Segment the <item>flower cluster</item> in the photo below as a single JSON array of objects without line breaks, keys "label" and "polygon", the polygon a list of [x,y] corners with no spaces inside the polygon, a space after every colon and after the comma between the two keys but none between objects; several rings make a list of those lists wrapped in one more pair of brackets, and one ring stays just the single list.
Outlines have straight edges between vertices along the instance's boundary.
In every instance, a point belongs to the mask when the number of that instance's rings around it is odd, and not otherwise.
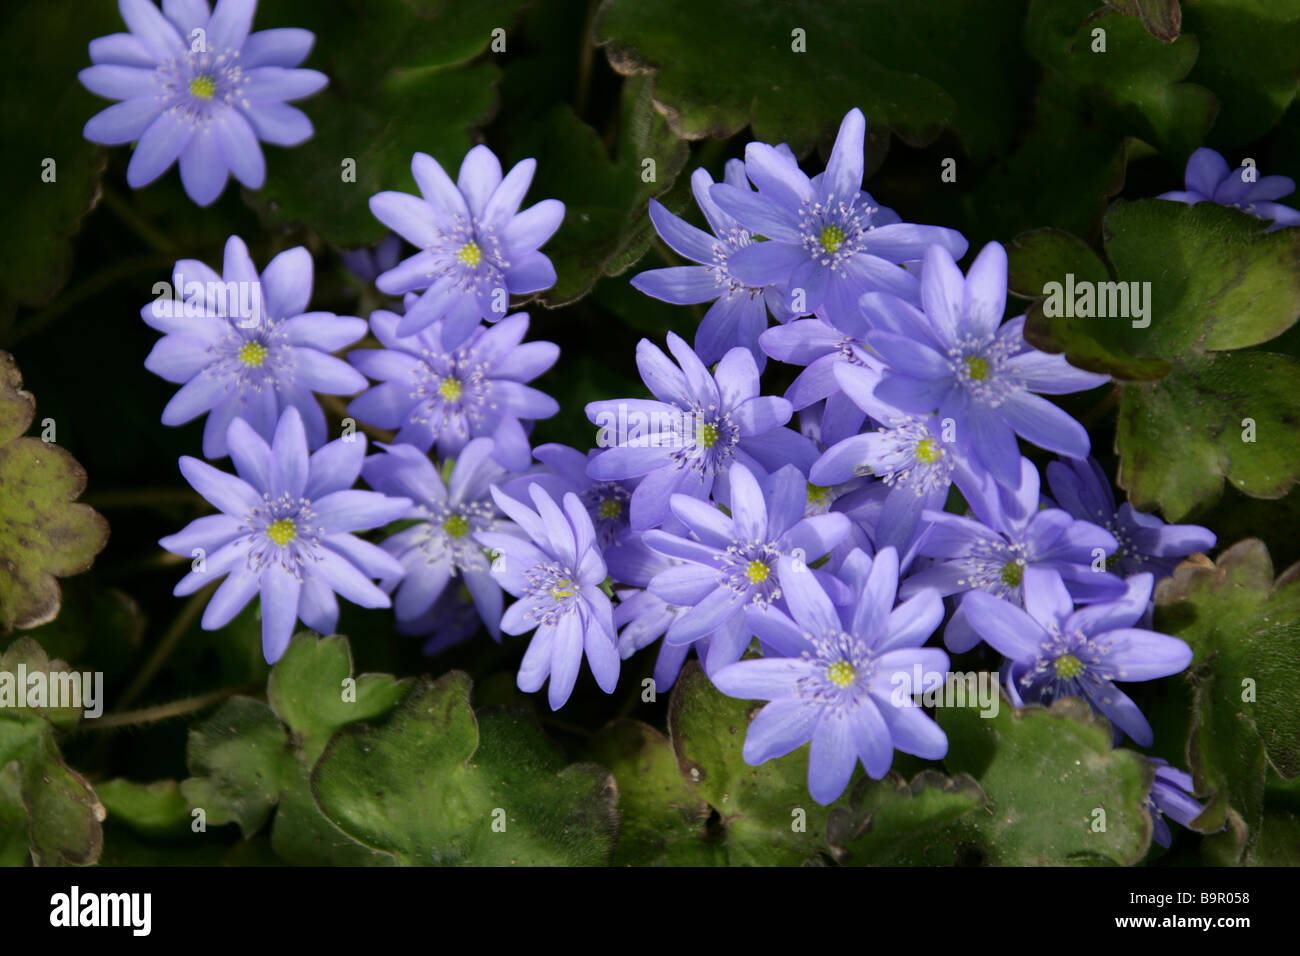
[{"label": "flower cluster", "polygon": [[[260,593],[265,658],[281,655],[297,621],[325,634],[337,625],[337,594],[365,607],[392,607],[400,633],[429,635],[429,653],[471,636],[480,621],[493,639],[528,634],[517,685],[563,707],[586,668],[606,694],[616,689],[623,659],[659,642],[654,682],[667,690],[692,652],[723,694],[766,702],[748,727],[743,757],[754,765],[809,744],[808,788],[820,804],[837,800],[861,765],[871,779],[887,774],[896,751],[939,760],[949,742],[922,706],[924,690],[948,679],[949,653],[995,657],[1012,707],[1078,696],[1139,745],[1152,744],[1152,728],[1120,685],[1174,675],[1191,662],[1187,644],[1150,629],[1153,584],[1185,556],[1214,547],[1214,534],[1197,526],[1172,526],[1117,502],[1082,425],[1048,397],[1097,389],[1109,381],[1029,344],[1022,315],[1007,316],[1007,251],[992,241],[960,268],[968,243],[956,230],[907,222],[863,189],[865,118],[855,109],[844,118],[824,172],[809,177],[787,146],[751,143],[717,183],[702,169],[690,181],[707,232],[652,201],[648,216],[667,245],[691,263],[646,271],[630,280],[639,291],[675,304],[710,303],[694,339],[641,340],[634,357],[647,393],[588,403],[596,448],[531,443],[533,423],[559,413],[558,403],[530,384],[558,361],[555,344],[525,339],[530,319],[510,302],[552,286],[556,271],[540,248],[560,226],[565,206],[552,198],[521,209],[537,164],[528,158],[507,171],[485,145],[469,150],[455,179],[423,152],[411,161],[420,196],[384,191],[370,198],[372,214],[393,232],[382,249],[347,261],[395,303],[365,319],[310,311],[313,263],[304,247],[281,252],[259,273],[242,241],[230,238],[221,272],[189,259],[176,263],[171,291],[143,309],[144,321],[163,334],[145,365],[180,388],[162,415],[173,426],[206,415],[203,455],[232,458],[234,476],[192,457],[180,460],[185,478],[219,510],[161,542],[194,563],[177,595],[217,582],[202,625],[220,628]],[[95,41],[86,86],[125,101],[90,122],[86,134],[107,143],[139,140],[128,178],[142,186],[179,156],[186,189],[201,205],[216,198],[229,172],[254,189],[264,174],[256,138],[284,144],[311,133],[285,101],[318,90],[324,77],[297,69],[312,37],[294,30],[249,35],[253,0],[165,0],[120,0],[131,33]],[[1230,203],[1285,225],[1288,211],[1272,202],[1291,185],[1273,176],[1243,187],[1201,150],[1188,167],[1189,190],[1165,198]],[[1191,820],[1197,807],[1185,774],[1163,767],[1149,804],[1156,819]],[[795,367],[784,394],[765,394],[763,373],[777,363]],[[318,394],[347,412],[333,441]],[[1041,474],[1025,447],[1058,456]],[[197,28],[210,46],[194,53],[181,40]],[[381,440],[371,456],[357,424]]]}]

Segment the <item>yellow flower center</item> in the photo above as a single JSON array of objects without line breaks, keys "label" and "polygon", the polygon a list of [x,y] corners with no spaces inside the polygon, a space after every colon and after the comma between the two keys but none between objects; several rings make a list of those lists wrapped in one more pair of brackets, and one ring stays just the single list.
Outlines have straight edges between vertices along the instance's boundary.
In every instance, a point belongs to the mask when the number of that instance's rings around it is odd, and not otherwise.
[{"label": "yellow flower center", "polygon": [[598,511],[599,517],[603,519],[614,519],[619,517],[622,512],[622,503],[616,499],[610,498],[602,501],[599,506]]},{"label": "yellow flower center", "polygon": [[827,668],[827,677],[832,683],[841,688],[846,688],[851,685],[856,676],[855,670],[851,664],[843,660],[837,660]]},{"label": "yellow flower center", "polygon": [[241,363],[248,367],[261,367],[270,352],[264,344],[254,341],[244,343],[239,349],[237,355]]},{"label": "yellow flower center", "polygon": [[204,75],[194,77],[190,82],[189,89],[191,95],[201,99],[211,99],[216,91],[216,84],[212,77]]},{"label": "yellow flower center", "polygon": [[845,239],[845,235],[842,229],[836,225],[828,225],[822,228],[819,241],[822,247],[827,253],[833,253],[841,247]]},{"label": "yellow flower center", "polygon": [[715,425],[710,423],[705,423],[700,427],[699,434],[699,444],[706,448],[711,448],[718,442],[718,431]]},{"label": "yellow flower center", "polygon": [[809,503],[819,506],[827,503],[829,496],[829,492],[827,488],[810,483],[807,483],[807,499]]},{"label": "yellow flower center", "polygon": [[1021,585],[1023,580],[1024,562],[1017,560],[1006,563],[1002,569],[1000,575],[1002,582],[1012,587],[1017,587]]},{"label": "yellow flower center", "polygon": [[969,378],[975,381],[982,381],[988,379],[989,369],[989,365],[987,359],[979,356],[967,356],[964,360]]},{"label": "yellow flower center", "polygon": [[286,518],[280,518],[272,522],[266,529],[266,535],[272,542],[279,546],[284,546],[291,542],[296,536],[296,528],[292,519]]},{"label": "yellow flower center", "polygon": [[770,569],[768,565],[758,560],[751,560],[746,568],[745,575],[752,584],[760,584],[766,581],[770,575]]},{"label": "yellow flower center", "polygon": [[470,240],[461,247],[456,255],[457,261],[472,268],[477,267],[482,260],[482,253],[480,248],[474,240]]},{"label": "yellow flower center", "polygon": [[1085,669],[1083,665],[1075,655],[1067,654],[1057,658],[1054,663],[1054,669],[1057,677],[1066,679],[1076,677],[1083,673]]},{"label": "yellow flower center", "polygon": [[461,396],[463,389],[462,385],[459,380],[451,377],[443,379],[438,387],[438,392],[445,400],[454,401]]},{"label": "yellow flower center", "polygon": [[914,454],[917,461],[923,464],[930,465],[938,461],[943,455],[943,450],[934,438],[926,438],[916,443]]},{"label": "yellow flower center", "polygon": [[467,520],[464,516],[457,514],[453,514],[444,521],[443,528],[450,536],[457,539],[463,537],[469,530],[469,524]]},{"label": "yellow flower center", "polygon": [[575,592],[573,588],[573,582],[567,579],[563,578],[555,583],[550,589],[550,593],[556,600],[572,597]]}]

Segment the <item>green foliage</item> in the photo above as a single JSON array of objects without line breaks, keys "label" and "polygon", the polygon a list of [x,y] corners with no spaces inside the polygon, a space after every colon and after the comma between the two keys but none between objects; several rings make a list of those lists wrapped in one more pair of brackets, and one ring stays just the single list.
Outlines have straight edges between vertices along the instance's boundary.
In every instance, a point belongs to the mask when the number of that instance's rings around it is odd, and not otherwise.
[{"label": "green foliage", "polygon": [[[1160,508],[1169,520],[1177,520],[1220,495],[1225,477],[1239,490],[1254,497],[1281,498],[1300,477],[1300,397],[1290,385],[1300,368],[1290,355],[1240,350],[1278,338],[1300,318],[1300,231],[1268,231],[1259,219],[1206,202],[1193,206],[1153,199],[1113,204],[1105,219],[1106,264],[1082,241],[1054,229],[1020,235],[1009,251],[1012,290],[1038,300],[1029,310],[1025,335],[1041,349],[1064,352],[1074,365],[1113,375],[1122,382],[1116,448],[1120,455],[1119,481],[1139,509]],[[1097,288],[1091,315],[1078,316],[1065,285],[1071,273],[1075,281],[1123,283],[1123,300]],[[1145,319],[1099,312],[1128,300],[1129,314],[1136,314],[1130,295],[1139,293],[1147,305]]]},{"label": "green foliage", "polygon": [[[0,231],[0,329],[7,328],[17,307],[44,305],[63,287],[72,269],[73,241],[85,215],[99,198],[100,178],[107,162],[104,149],[81,138],[84,121],[108,103],[84,90],[72,74],[84,60],[86,40],[121,28],[114,4],[85,4],[77,0],[50,0],[39,4],[6,4],[0,15],[0,86],[6,106],[6,147],[0,155],[0,174],[9,186],[5,204],[5,228]],[[44,90],[47,96],[31,97],[31,90]]]},{"label": "green foliage", "polygon": [[1215,841],[1226,862],[1253,861],[1261,844],[1267,767],[1271,767],[1286,780],[1300,775],[1300,719],[1295,706],[1300,668],[1300,565],[1294,566],[1276,580],[1267,550],[1260,541],[1246,540],[1226,550],[1216,563],[1187,562],[1157,591],[1157,626],[1187,641],[1196,654],[1188,674],[1193,694],[1191,730],[1187,750],[1197,789],[1211,797],[1201,823],[1209,830],[1227,824],[1230,829]]},{"label": "green foliage", "polygon": [[[88,782],[64,762],[57,740],[57,731],[76,725],[82,714],[75,707],[52,707],[52,672],[68,672],[67,663],[50,660],[39,644],[29,638],[19,638],[0,657],[0,774],[0,864],[21,865],[29,854],[34,865],[87,865],[98,860],[103,840],[101,824],[106,812]],[[19,696],[36,691],[37,685],[29,682],[25,691],[19,689],[20,675],[40,675],[44,701]]]},{"label": "green foliage", "polygon": [[[269,148],[267,181],[263,189],[249,197],[271,222],[304,222],[337,246],[354,247],[382,240],[386,229],[369,213],[368,198],[383,189],[418,193],[409,167],[413,152],[428,152],[455,177],[461,157],[473,143],[472,133],[496,112],[500,69],[479,57],[487,50],[493,28],[508,28],[522,4],[521,0],[460,4],[447,0],[371,0],[351,15],[342,15],[335,5],[305,0],[295,0],[267,9],[276,19],[257,26],[292,26],[312,30],[317,37],[313,54],[303,66],[319,69],[330,77],[329,88],[300,105],[315,124],[315,136],[302,146],[284,150]],[[344,176],[347,160],[354,160],[355,176]]]},{"label": "green foliage", "polygon": [[35,397],[21,389],[22,379],[11,355],[0,351],[0,514],[5,518],[0,524],[0,625],[5,629],[34,627],[55,618],[60,608],[60,591],[56,578],[84,571],[107,542],[108,523],[90,507],[74,502],[85,488],[86,472],[70,454],[52,442],[23,436],[35,416]]},{"label": "green foliage", "polygon": [[756,138],[773,143],[785,142],[801,154],[835,130],[847,109],[860,106],[871,124],[883,126],[911,146],[929,143],[945,128],[956,131],[972,154],[987,158],[1013,135],[1016,74],[999,51],[1016,40],[1024,5],[1000,0],[944,0],[928,8],[923,30],[905,6],[883,0],[843,0],[765,5],[732,0],[605,0],[593,28],[613,67],[624,75],[654,74],[654,99],[677,135],[685,139],[730,136],[750,124]]},{"label": "green foliage", "polygon": [[943,708],[937,718],[949,738],[949,752],[944,762],[950,772],[972,776],[987,797],[987,805],[959,817],[948,831],[947,841],[935,841],[935,854],[951,854],[956,862],[980,862],[997,865],[1133,864],[1142,858],[1150,843],[1152,824],[1144,803],[1154,774],[1150,764],[1131,749],[1112,748],[1112,731],[1107,721],[1093,716],[1085,701],[1067,697],[1046,708],[1034,704],[1016,712],[1004,696],[996,716],[986,719],[976,708]]}]

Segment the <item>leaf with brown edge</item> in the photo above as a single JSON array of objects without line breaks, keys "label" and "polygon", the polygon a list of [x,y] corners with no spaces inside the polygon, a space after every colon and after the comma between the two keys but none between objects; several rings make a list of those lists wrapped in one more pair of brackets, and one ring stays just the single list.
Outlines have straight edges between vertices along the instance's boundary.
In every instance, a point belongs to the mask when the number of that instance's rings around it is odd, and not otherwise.
[{"label": "leaf with brown edge", "polygon": [[85,571],[108,541],[108,522],[89,506],[74,501],[86,488],[86,472],[71,454],[51,442],[23,436],[35,416],[34,396],[21,389],[22,377],[9,353],[0,351],[0,594],[0,624],[6,629],[35,627],[53,619],[60,609],[60,590],[56,579]]}]

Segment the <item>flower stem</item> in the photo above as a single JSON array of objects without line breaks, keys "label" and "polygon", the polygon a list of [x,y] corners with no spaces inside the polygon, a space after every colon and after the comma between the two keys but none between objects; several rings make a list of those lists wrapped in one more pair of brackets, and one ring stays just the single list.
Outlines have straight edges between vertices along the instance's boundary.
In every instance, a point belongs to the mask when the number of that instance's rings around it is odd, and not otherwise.
[{"label": "flower stem", "polygon": [[137,699],[173,651],[189,628],[198,617],[216,585],[215,581],[202,588],[192,596],[155,647],[151,655],[120,699],[119,706],[124,708]]},{"label": "flower stem", "polygon": [[226,688],[154,706],[131,711],[119,711],[79,725],[74,732],[82,730],[104,730],[148,723],[164,720],[203,710],[234,695],[261,690],[265,686],[260,681]]}]

